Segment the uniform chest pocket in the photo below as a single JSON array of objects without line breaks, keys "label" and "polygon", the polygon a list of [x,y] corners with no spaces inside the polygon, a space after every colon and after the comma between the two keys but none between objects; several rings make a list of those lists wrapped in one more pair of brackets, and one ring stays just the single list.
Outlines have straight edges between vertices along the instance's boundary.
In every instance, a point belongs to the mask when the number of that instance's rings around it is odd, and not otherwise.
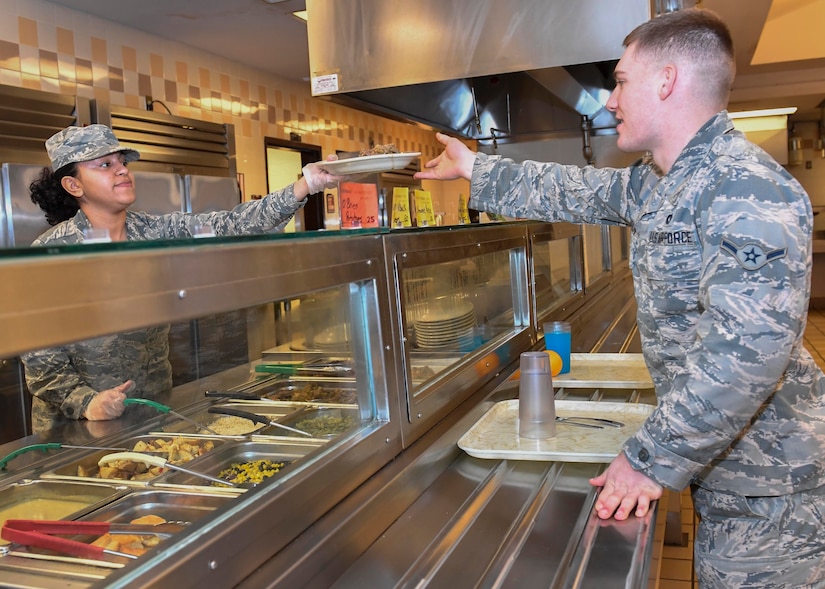
[{"label": "uniform chest pocket", "polygon": [[639,298],[644,300],[640,302],[656,315],[666,315],[681,314],[694,311],[698,308],[699,291],[702,263],[701,249],[692,233],[671,231],[664,234],[652,233],[638,249],[637,265],[640,288]]}]

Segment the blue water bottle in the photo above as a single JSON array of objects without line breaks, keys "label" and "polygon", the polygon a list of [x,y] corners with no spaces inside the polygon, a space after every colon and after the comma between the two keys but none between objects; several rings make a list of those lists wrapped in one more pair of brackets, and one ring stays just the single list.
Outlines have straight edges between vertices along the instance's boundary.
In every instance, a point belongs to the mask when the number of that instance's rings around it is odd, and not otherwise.
[{"label": "blue water bottle", "polygon": [[570,323],[562,321],[544,323],[545,349],[555,351],[562,358],[562,365],[561,374],[570,372],[571,342],[571,328]]}]

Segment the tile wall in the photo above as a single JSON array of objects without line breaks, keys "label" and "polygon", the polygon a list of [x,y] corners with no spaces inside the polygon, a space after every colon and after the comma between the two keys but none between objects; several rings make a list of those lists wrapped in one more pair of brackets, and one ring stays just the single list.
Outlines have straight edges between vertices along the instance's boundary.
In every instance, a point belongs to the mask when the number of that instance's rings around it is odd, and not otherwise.
[{"label": "tile wall", "polygon": [[[266,193],[264,137],[287,139],[291,133],[297,133],[305,143],[320,145],[325,157],[336,150],[356,151],[367,147],[371,138],[376,144],[395,143],[401,151],[421,151],[424,162],[440,153],[440,146],[431,130],[382,118],[313,98],[308,85],[290,82],[182,44],[145,33],[43,0],[0,0],[0,84],[80,96],[134,108],[144,108],[146,95],[164,103],[174,115],[220,123],[231,123],[235,126],[238,171],[244,174],[247,200],[251,194]],[[424,186],[433,191],[434,201],[440,198],[441,186]],[[154,109],[165,112],[159,104]]]}]

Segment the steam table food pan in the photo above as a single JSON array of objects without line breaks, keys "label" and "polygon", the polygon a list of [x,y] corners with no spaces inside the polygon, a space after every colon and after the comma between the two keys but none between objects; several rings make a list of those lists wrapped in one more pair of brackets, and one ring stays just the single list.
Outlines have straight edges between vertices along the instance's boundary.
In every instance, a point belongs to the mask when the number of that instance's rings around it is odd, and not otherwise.
[{"label": "steam table food pan", "polygon": [[[214,477],[221,478],[222,471],[233,468],[233,465],[240,465],[264,460],[283,464],[279,472],[269,478],[279,478],[307,455],[321,446],[322,442],[277,442],[247,441],[228,443],[218,450],[198,461],[197,471]],[[169,472],[158,481],[158,486],[178,488],[205,488],[217,491],[223,490],[215,486],[211,486],[208,482],[204,484],[204,480],[184,473],[176,472]],[[224,489],[234,490],[230,486]]]},{"label": "steam table food pan", "polygon": [[[296,411],[300,411],[304,406],[299,404],[234,400],[230,402],[218,402],[212,407],[223,407],[236,408],[267,417],[273,421],[281,419]],[[220,424],[225,424],[226,420],[219,421],[222,416],[204,410],[192,416],[195,421],[213,427],[219,435],[236,436],[259,431],[264,425],[258,424],[251,424],[248,432],[238,433],[230,433],[230,429],[221,429]],[[170,433],[194,433],[194,426],[184,421],[173,421],[163,426],[163,432]]]},{"label": "steam table food pan", "polygon": [[[166,435],[143,435],[128,439],[122,445],[134,451],[157,454],[176,464],[186,464],[219,448],[226,440],[216,437],[197,437]],[[102,478],[98,463],[101,458],[113,452],[107,451],[100,451],[85,456],[78,460],[61,466],[43,474],[43,478],[89,481],[104,481],[131,486],[147,486],[155,481],[161,474],[146,473],[136,469],[134,475],[121,478]],[[173,454],[151,451],[152,448],[170,447],[167,445],[175,441],[182,452],[176,453],[176,446],[171,447]],[[126,470],[118,472],[118,476],[128,474]],[[147,446],[151,450],[146,450],[143,446]],[[190,448],[194,451],[190,452],[186,448]]]},{"label": "steam table food pan", "polygon": [[169,521],[173,521],[193,523],[206,516],[233,498],[224,494],[216,494],[205,492],[189,492],[160,489],[135,490],[96,510],[81,518],[88,521],[100,521],[112,523],[128,523],[135,519],[149,515],[154,515]]},{"label": "steam table food pan", "polygon": [[294,377],[286,379],[275,379],[255,388],[254,391],[264,398],[281,401],[288,401],[310,403],[320,403],[353,404],[357,403],[357,389],[354,379],[334,378],[306,378]]},{"label": "steam table food pan", "polygon": [[[293,414],[280,421],[285,425],[311,434],[314,438],[325,439],[330,439],[349,431],[360,425],[359,409],[355,408],[328,406],[318,406],[308,408],[302,412]],[[286,435],[293,437],[298,435],[287,432]]]},{"label": "steam table food pan", "polygon": [[[106,504],[123,495],[127,490],[123,487],[112,484],[46,480],[26,480],[26,481],[14,483],[0,490],[0,527],[9,519],[35,519],[48,520],[73,519]],[[0,540],[0,544],[6,543]]]}]

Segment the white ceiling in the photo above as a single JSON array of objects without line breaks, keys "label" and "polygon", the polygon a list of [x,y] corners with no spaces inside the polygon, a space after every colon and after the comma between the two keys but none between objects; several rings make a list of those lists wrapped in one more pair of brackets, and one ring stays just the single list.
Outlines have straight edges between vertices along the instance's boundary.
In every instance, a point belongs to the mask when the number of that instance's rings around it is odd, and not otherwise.
[{"label": "white ceiling", "polygon": [[[140,0],[136,2],[102,2],[98,0],[52,0],[56,3],[131,27],[192,46],[289,80],[308,82],[310,72],[306,25],[292,15],[293,11],[305,8],[305,0],[282,0],[272,4],[262,0]],[[731,110],[780,106],[797,106],[800,110],[791,120],[818,120],[820,116],[819,104],[825,99],[825,36],[821,31],[825,16],[825,0],[699,0],[699,6],[716,11],[727,23],[733,35],[738,57],[738,73],[731,99]],[[755,54],[760,64],[750,63]]]}]

